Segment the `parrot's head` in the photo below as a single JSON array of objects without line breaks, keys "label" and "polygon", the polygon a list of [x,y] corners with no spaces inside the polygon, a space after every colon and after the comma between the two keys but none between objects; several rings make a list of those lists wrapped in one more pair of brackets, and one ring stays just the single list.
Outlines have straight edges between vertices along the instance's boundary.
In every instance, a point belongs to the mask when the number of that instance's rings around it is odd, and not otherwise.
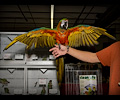
[{"label": "parrot's head", "polygon": [[67,30],[68,26],[68,19],[66,18],[64,18],[60,20],[60,28],[63,29]]}]

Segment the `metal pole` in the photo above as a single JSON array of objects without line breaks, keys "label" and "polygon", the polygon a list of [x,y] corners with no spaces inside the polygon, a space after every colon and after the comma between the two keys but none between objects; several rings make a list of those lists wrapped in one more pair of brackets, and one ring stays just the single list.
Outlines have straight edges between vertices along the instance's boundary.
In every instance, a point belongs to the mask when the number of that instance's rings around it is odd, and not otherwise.
[{"label": "metal pole", "polygon": [[51,5],[51,29],[53,29],[53,22],[54,10],[54,5]]},{"label": "metal pole", "polygon": [[24,68],[24,95],[26,95],[28,91],[28,85],[27,82],[28,84],[27,79],[27,68]]}]

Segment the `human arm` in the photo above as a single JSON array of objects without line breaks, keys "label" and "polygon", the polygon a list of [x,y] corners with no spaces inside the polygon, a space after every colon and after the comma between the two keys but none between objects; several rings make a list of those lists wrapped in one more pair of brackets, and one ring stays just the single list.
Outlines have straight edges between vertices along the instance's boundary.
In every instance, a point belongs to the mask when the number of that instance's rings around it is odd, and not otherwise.
[{"label": "human arm", "polygon": [[80,60],[91,63],[95,63],[100,62],[96,54],[97,53],[91,53],[93,52],[79,50],[69,47],[69,51],[67,53],[67,47],[63,45],[61,45],[61,47],[60,51],[58,45],[54,45],[56,46],[51,49],[48,51],[52,51],[53,56],[56,58],[63,55],[68,54]]}]

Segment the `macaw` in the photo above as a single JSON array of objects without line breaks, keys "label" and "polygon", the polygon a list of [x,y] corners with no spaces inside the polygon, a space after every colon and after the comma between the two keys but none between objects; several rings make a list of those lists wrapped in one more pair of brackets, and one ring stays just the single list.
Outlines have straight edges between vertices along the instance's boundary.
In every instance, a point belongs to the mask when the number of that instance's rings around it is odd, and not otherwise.
[{"label": "macaw", "polygon": [[[105,35],[109,37],[110,38],[115,40],[115,37],[114,37],[106,32],[106,30],[102,28],[88,25],[78,25],[74,27],[68,28],[68,19],[66,18],[62,18],[64,19],[60,20],[56,28],[52,29],[44,27],[34,29],[16,37],[11,43],[7,45],[3,51],[6,50],[15,43],[19,41],[20,42],[24,43],[26,46],[27,44],[26,49],[32,48],[31,47],[34,43],[35,48],[40,47],[38,46],[45,47],[43,46],[52,47],[57,43],[59,45],[59,49],[61,44],[72,47],[89,46],[93,46],[98,44],[97,38],[98,39],[101,35]],[[62,81],[62,77],[64,69],[64,61],[62,57],[58,59],[56,59],[57,67],[57,74],[59,85],[59,87]]]}]

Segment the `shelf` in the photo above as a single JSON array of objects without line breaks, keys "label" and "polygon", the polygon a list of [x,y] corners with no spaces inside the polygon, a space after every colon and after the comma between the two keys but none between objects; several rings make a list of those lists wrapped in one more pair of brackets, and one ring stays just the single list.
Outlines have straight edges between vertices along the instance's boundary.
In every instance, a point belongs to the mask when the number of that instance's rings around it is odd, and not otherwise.
[{"label": "shelf", "polygon": [[15,66],[25,66],[25,61],[18,60],[12,61],[14,60],[0,60],[0,66],[12,66],[10,65]]},{"label": "shelf", "polygon": [[15,61],[9,60],[0,60],[0,65],[7,66],[13,65],[17,66],[22,65],[48,65],[50,66],[53,65],[51,66],[55,65],[55,61],[26,61],[14,60]]},{"label": "shelf", "polygon": [[26,65],[33,65],[31,66],[36,65],[43,65],[49,66],[53,65],[51,66],[55,65],[55,61],[26,61]]}]

